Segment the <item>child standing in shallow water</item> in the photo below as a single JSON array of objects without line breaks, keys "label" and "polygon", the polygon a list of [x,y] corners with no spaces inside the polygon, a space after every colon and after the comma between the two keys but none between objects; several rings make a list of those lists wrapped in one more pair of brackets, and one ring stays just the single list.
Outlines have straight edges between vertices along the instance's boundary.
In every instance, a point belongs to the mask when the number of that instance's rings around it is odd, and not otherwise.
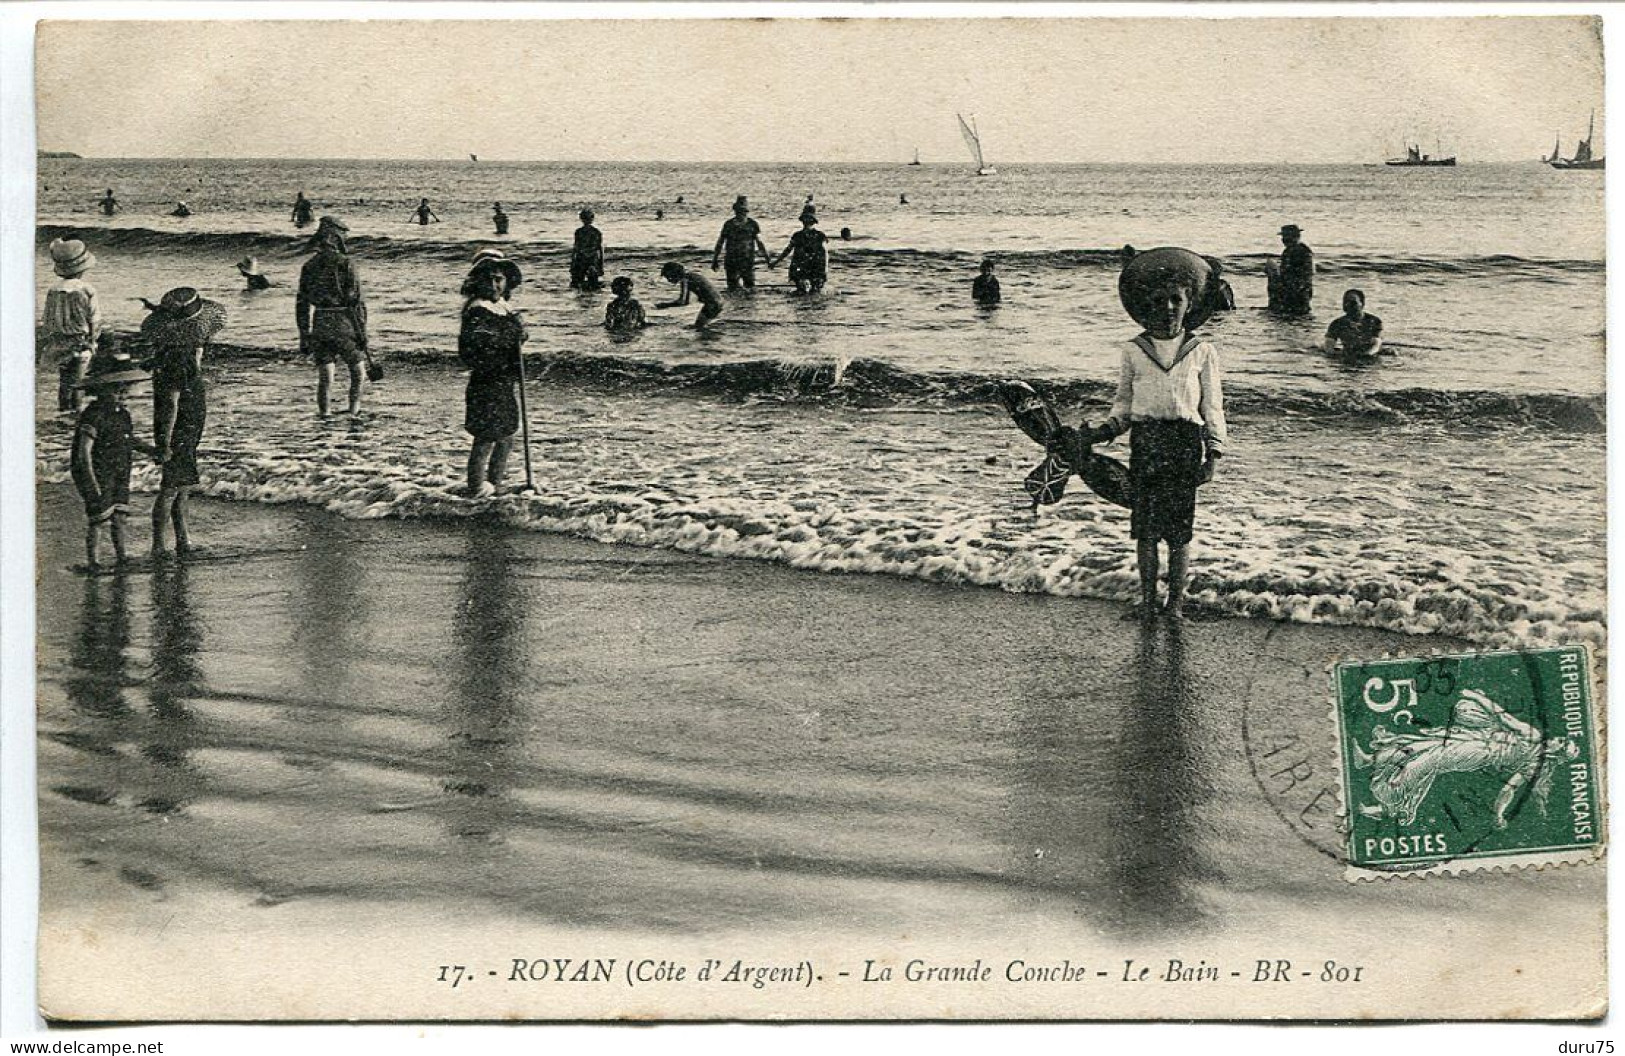
[{"label": "child standing in shallow water", "polygon": [[158,449],[135,439],[132,420],[126,404],[127,393],[134,385],[149,380],[147,374],[135,368],[128,357],[111,354],[95,358],[83,386],[91,399],[77,421],[70,458],[72,478],[85,506],[87,521],[86,544],[87,565],[91,570],[99,567],[99,543],[104,525],[108,529],[117,564],[126,562],[125,527],[128,509],[133,450],[155,455]]},{"label": "child standing in shallow water", "polygon": [[1135,539],[1142,599],[1134,614],[1149,620],[1157,611],[1160,542],[1168,548],[1168,593],[1164,611],[1175,619],[1182,615],[1198,485],[1210,481],[1228,440],[1218,354],[1213,345],[1190,331],[1203,320],[1213,272],[1201,257],[1180,249],[1159,249],[1136,255],[1120,276],[1119,293],[1127,311],[1145,330],[1123,347],[1117,392],[1108,422],[1088,434],[1093,441],[1107,441],[1127,430],[1131,433],[1130,475],[1133,489],[1131,535]]},{"label": "child standing in shallow water", "polygon": [[47,292],[40,337],[41,353],[59,369],[58,411],[75,411],[79,409],[80,392],[78,386],[92,357],[101,329],[101,320],[96,289],[82,277],[95,263],[95,258],[82,241],[55,239],[49,246],[54,272],[62,279]]}]

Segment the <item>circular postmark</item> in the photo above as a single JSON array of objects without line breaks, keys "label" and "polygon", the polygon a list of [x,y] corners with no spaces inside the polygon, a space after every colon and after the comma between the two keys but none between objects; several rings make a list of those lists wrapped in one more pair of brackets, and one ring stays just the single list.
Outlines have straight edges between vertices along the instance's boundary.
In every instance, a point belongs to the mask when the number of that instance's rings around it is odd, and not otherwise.
[{"label": "circular postmark", "polygon": [[1497,858],[1535,849],[1545,828],[1549,793],[1557,773],[1580,752],[1572,739],[1550,733],[1562,720],[1560,677],[1547,652],[1476,654],[1344,662],[1334,667],[1328,698],[1259,702],[1249,693],[1242,702],[1241,728],[1247,762],[1256,785],[1276,817],[1302,841],[1326,857],[1368,873],[1404,873],[1437,869],[1467,858]]}]

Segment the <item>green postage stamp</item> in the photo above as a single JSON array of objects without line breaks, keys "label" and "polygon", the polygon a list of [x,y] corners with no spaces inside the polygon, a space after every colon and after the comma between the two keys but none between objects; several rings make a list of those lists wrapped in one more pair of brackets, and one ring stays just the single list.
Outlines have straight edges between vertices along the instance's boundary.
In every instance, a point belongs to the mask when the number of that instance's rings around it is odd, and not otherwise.
[{"label": "green postage stamp", "polygon": [[1533,650],[1339,663],[1334,676],[1349,872],[1356,878],[1588,861],[1601,856],[1605,830],[1589,653],[1582,645]]}]

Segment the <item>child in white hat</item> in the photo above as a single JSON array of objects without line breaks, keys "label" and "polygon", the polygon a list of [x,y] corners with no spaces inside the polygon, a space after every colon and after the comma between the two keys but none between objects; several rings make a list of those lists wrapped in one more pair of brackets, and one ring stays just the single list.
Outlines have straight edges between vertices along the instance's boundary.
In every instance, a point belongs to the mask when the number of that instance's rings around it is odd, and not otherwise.
[{"label": "child in white hat", "polygon": [[40,354],[59,369],[58,411],[76,412],[80,405],[80,383],[94,351],[102,327],[96,289],[82,277],[96,262],[83,241],[57,238],[49,246],[54,272],[61,279],[47,292],[40,333]]}]

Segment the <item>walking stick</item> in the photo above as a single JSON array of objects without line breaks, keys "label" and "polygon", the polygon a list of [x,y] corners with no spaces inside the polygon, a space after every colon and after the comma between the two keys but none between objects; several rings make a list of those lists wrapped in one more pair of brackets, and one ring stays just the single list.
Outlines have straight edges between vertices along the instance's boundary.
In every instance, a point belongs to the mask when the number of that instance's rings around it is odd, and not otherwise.
[{"label": "walking stick", "polygon": [[519,401],[523,450],[523,458],[526,482],[523,493],[536,493],[532,468],[530,434],[526,396],[526,382],[522,348],[518,354],[519,382]]}]

